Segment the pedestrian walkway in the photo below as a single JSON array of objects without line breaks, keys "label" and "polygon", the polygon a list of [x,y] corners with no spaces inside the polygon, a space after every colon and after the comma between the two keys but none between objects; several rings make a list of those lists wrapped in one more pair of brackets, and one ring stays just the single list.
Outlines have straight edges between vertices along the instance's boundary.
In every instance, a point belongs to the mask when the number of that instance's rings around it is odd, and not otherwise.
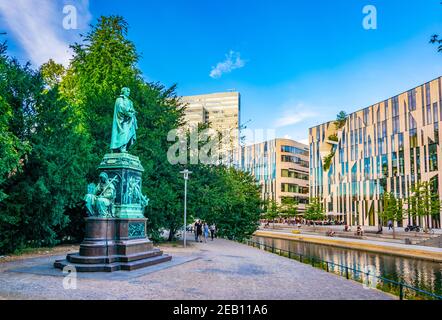
[{"label": "pedestrian walkway", "polygon": [[110,274],[108,279],[104,276],[88,278],[81,277],[77,278],[77,289],[66,291],[63,287],[63,275],[53,276],[32,273],[14,272],[15,268],[39,264],[51,264],[56,257],[45,257],[38,259],[0,263],[0,299],[128,299],[231,299],[235,300],[250,299],[270,300],[289,299],[322,300],[334,299],[343,300],[387,300],[396,298],[375,289],[365,289],[361,284],[304,264],[241,244],[222,239],[217,239],[204,243],[192,243],[185,249],[178,247],[161,248],[176,259],[186,258],[188,262],[129,278],[116,277]]}]

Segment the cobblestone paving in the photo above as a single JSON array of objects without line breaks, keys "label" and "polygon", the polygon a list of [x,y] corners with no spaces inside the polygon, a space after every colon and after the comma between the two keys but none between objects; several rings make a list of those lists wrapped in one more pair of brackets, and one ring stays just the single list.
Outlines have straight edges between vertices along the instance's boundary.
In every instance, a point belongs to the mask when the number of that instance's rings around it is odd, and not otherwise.
[{"label": "cobblestone paving", "polygon": [[78,278],[76,290],[67,290],[63,289],[63,277],[12,272],[10,269],[44,263],[51,264],[54,258],[30,259],[4,263],[0,263],[0,299],[160,299],[254,299],[263,300],[286,299],[302,299],[311,300],[334,299],[342,300],[353,299],[364,300],[395,299],[391,296],[373,289],[366,289],[360,284],[295,261],[243,245],[220,239],[206,243],[195,243],[186,249],[169,247],[163,250],[176,257],[198,257],[199,259],[141,276],[124,280]]}]

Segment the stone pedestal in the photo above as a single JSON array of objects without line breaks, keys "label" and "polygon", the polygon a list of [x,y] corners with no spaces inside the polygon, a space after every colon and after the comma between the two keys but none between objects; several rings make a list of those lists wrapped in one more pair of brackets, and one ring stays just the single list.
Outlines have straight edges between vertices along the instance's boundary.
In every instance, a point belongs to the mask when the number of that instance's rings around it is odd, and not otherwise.
[{"label": "stone pedestal", "polygon": [[133,270],[172,260],[170,255],[164,255],[162,251],[154,248],[152,243],[146,236],[146,219],[143,213],[144,208],[138,193],[141,189],[141,175],[144,170],[140,163],[139,158],[125,153],[121,154],[107,154],[98,168],[100,172],[106,172],[110,179],[115,179],[116,197],[113,210],[114,218],[88,217],[86,223],[85,237],[80,246],[80,253],[70,254],[63,260],[55,261],[54,266],[61,269],[69,265],[75,267],[77,272],[94,272],[101,271],[110,272],[120,270]]}]

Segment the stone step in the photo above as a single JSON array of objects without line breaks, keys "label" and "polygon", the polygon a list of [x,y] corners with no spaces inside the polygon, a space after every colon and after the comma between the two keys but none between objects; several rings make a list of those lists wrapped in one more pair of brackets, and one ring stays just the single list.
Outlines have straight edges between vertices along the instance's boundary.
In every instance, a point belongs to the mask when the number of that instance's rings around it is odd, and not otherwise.
[{"label": "stone step", "polygon": [[439,235],[441,236],[431,238],[431,239],[426,240],[418,243],[418,245],[422,246],[435,247],[442,248],[442,235]]},{"label": "stone step", "polygon": [[152,257],[160,256],[164,253],[161,250],[157,249],[147,251],[130,255],[122,255],[100,256],[82,256],[78,254],[80,253],[70,254],[67,256],[67,260],[72,263],[85,264],[110,264],[116,262],[130,262],[144,259]]},{"label": "stone step", "polygon": [[59,260],[55,261],[54,266],[56,268],[62,269],[67,266],[75,267],[76,272],[112,272],[122,270],[126,271],[130,271],[150,266],[169,261],[172,259],[172,256],[165,254],[138,260],[130,262],[115,262],[107,264],[102,263],[96,264],[83,264],[71,263],[66,260]]}]

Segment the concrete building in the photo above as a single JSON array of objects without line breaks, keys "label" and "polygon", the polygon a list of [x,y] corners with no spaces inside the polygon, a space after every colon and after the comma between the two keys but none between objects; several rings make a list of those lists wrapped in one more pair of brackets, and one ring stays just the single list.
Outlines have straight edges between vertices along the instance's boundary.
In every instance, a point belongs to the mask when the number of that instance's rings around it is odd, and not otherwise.
[{"label": "concrete building", "polygon": [[[310,157],[310,197],[320,197],[328,214],[353,225],[374,226],[380,224],[379,213],[382,208],[382,195],[386,192],[391,192],[398,198],[407,199],[414,185],[419,181],[426,181],[431,183],[433,189],[442,199],[442,176],[439,169],[442,163],[440,127],[442,116],[442,77],[429,82],[381,102],[350,114],[342,128],[337,128],[333,121],[309,129]],[[409,217],[398,224],[414,223],[423,226],[429,223],[431,227],[440,227],[441,215],[437,217],[414,221]]]},{"label": "concrete building", "polygon": [[283,198],[294,198],[299,204],[298,209],[300,212],[304,211],[309,198],[308,179],[308,172],[309,168],[308,159],[309,154],[308,146],[292,140],[286,139],[276,139],[248,146],[242,148],[241,157],[241,168],[255,176],[258,183],[260,184],[262,192],[262,199],[267,200],[274,200],[281,204]]},{"label": "concrete building", "polygon": [[239,132],[240,120],[241,98],[239,92],[225,92],[221,93],[217,93],[189,96],[185,96],[181,98],[182,102],[186,104],[185,119],[188,128],[197,126],[199,124],[208,124],[221,135],[220,144],[220,152],[228,164],[237,163],[239,158]]}]

